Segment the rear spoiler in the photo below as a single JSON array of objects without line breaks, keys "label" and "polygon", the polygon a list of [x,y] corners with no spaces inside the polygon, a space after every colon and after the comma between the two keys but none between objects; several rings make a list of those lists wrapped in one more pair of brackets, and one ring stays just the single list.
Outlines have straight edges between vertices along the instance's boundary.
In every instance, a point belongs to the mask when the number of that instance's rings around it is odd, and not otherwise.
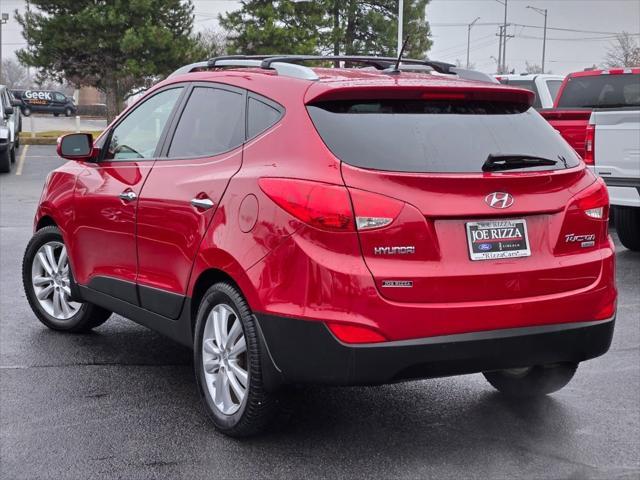
[{"label": "rear spoiler", "polygon": [[387,86],[371,85],[336,85],[319,83],[312,86],[307,92],[305,98],[306,104],[324,101],[339,100],[409,99],[420,100],[443,100],[507,102],[520,104],[531,107],[536,94],[528,90],[500,85],[492,86],[480,84],[466,86],[434,86],[428,85],[422,86],[406,82]]}]

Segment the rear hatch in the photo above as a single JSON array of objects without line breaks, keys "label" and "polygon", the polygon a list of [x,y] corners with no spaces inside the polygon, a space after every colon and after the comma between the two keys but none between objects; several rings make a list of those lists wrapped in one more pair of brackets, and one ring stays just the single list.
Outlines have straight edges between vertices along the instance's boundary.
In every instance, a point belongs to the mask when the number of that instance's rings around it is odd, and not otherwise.
[{"label": "rear hatch", "polygon": [[309,114],[328,148],[340,160],[344,182],[350,191],[363,256],[381,295],[393,301],[428,303],[490,301],[549,295],[588,287],[598,280],[602,264],[598,247],[606,241],[607,200],[605,187],[584,167],[576,153],[530,105],[532,95],[521,90],[498,87],[466,90],[459,87],[435,91],[421,89],[355,90],[351,99],[345,90],[333,97],[329,93],[308,103]]}]

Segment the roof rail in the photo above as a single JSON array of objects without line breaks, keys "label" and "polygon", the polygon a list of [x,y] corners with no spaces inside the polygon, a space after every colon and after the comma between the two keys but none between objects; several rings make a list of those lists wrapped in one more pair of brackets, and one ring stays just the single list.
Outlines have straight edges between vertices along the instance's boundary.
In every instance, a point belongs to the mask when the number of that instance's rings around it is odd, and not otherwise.
[{"label": "roof rail", "polygon": [[[360,63],[372,66],[378,69],[383,70],[388,68],[397,62],[397,58],[393,57],[364,56],[342,55],[330,55],[326,56],[318,55],[268,55],[262,56],[257,55],[253,56],[237,56],[217,57],[210,60],[209,63],[214,63],[219,60],[228,59],[247,59],[262,60],[262,68],[269,69],[273,63],[297,63],[315,61],[343,61],[351,63]],[[402,58],[402,64],[409,64],[424,65],[432,68],[439,73],[448,74],[455,65],[438,61],[410,59]]]},{"label": "roof rail", "polygon": [[250,56],[224,56],[211,59],[207,62],[209,68],[234,66],[239,67],[250,67],[265,68],[275,70],[279,75],[308,80],[319,80],[318,76],[313,70],[308,67],[287,62],[274,62],[268,67],[264,67],[263,63],[265,58],[270,57]]},{"label": "roof rail", "polygon": [[[305,62],[321,62],[326,61],[333,62],[342,61],[350,63],[358,63],[370,66],[383,71],[390,71],[398,59],[394,57],[336,55],[323,56],[319,55],[226,55],[212,58],[206,62],[200,62],[185,66],[175,71],[171,76],[209,68],[228,67],[250,67],[274,70],[280,75],[309,80],[318,80],[318,75],[310,68],[299,64]],[[412,59],[403,58],[401,65],[410,70],[412,65],[417,66],[428,67],[441,74],[456,75],[460,78],[492,82],[493,78],[483,73],[471,70],[462,69],[452,64],[437,61]]]}]

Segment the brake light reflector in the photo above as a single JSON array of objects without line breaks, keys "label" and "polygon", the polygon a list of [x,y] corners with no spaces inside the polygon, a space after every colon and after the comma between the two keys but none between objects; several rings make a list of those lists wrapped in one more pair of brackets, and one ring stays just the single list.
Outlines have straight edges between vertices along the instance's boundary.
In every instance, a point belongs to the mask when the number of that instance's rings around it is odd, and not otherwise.
[{"label": "brake light reflector", "polygon": [[590,218],[601,220],[608,220],[609,208],[609,200],[607,188],[603,180],[599,177],[594,183],[579,194],[576,200],[577,206]]},{"label": "brake light reflector", "polygon": [[345,343],[352,343],[356,344],[367,343],[378,343],[388,341],[385,337],[379,333],[367,327],[331,322],[326,324],[330,330],[335,336],[339,340]]},{"label": "brake light reflector", "polygon": [[342,186],[296,179],[274,178],[261,178],[258,183],[262,191],[272,200],[283,209],[304,223],[323,230],[343,232],[355,230],[352,211],[347,190]]},{"label": "brake light reflector", "polygon": [[595,125],[589,124],[586,129],[585,146],[585,151],[583,159],[587,165],[595,165]]},{"label": "brake light reflector", "polygon": [[391,224],[399,215],[405,203],[386,196],[373,193],[361,190],[349,189],[356,218],[356,226],[359,231],[376,229],[385,227]]},{"label": "brake light reflector", "polygon": [[597,207],[599,208],[587,209],[585,210],[585,214],[590,217],[593,218],[598,219],[602,219],[604,215],[604,207]]},{"label": "brake light reflector", "polygon": [[603,320],[611,318],[615,314],[616,310],[616,302],[617,301],[613,300],[602,307],[594,316],[594,320]]}]

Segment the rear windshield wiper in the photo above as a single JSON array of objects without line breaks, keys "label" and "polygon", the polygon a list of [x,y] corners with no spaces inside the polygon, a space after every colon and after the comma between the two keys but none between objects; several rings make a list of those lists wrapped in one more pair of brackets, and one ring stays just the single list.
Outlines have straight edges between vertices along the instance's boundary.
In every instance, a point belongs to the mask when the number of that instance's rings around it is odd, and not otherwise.
[{"label": "rear windshield wiper", "polygon": [[482,167],[482,171],[485,172],[500,171],[513,169],[528,168],[542,166],[552,166],[557,164],[557,161],[545,158],[528,155],[499,155],[490,154],[487,158]]}]

